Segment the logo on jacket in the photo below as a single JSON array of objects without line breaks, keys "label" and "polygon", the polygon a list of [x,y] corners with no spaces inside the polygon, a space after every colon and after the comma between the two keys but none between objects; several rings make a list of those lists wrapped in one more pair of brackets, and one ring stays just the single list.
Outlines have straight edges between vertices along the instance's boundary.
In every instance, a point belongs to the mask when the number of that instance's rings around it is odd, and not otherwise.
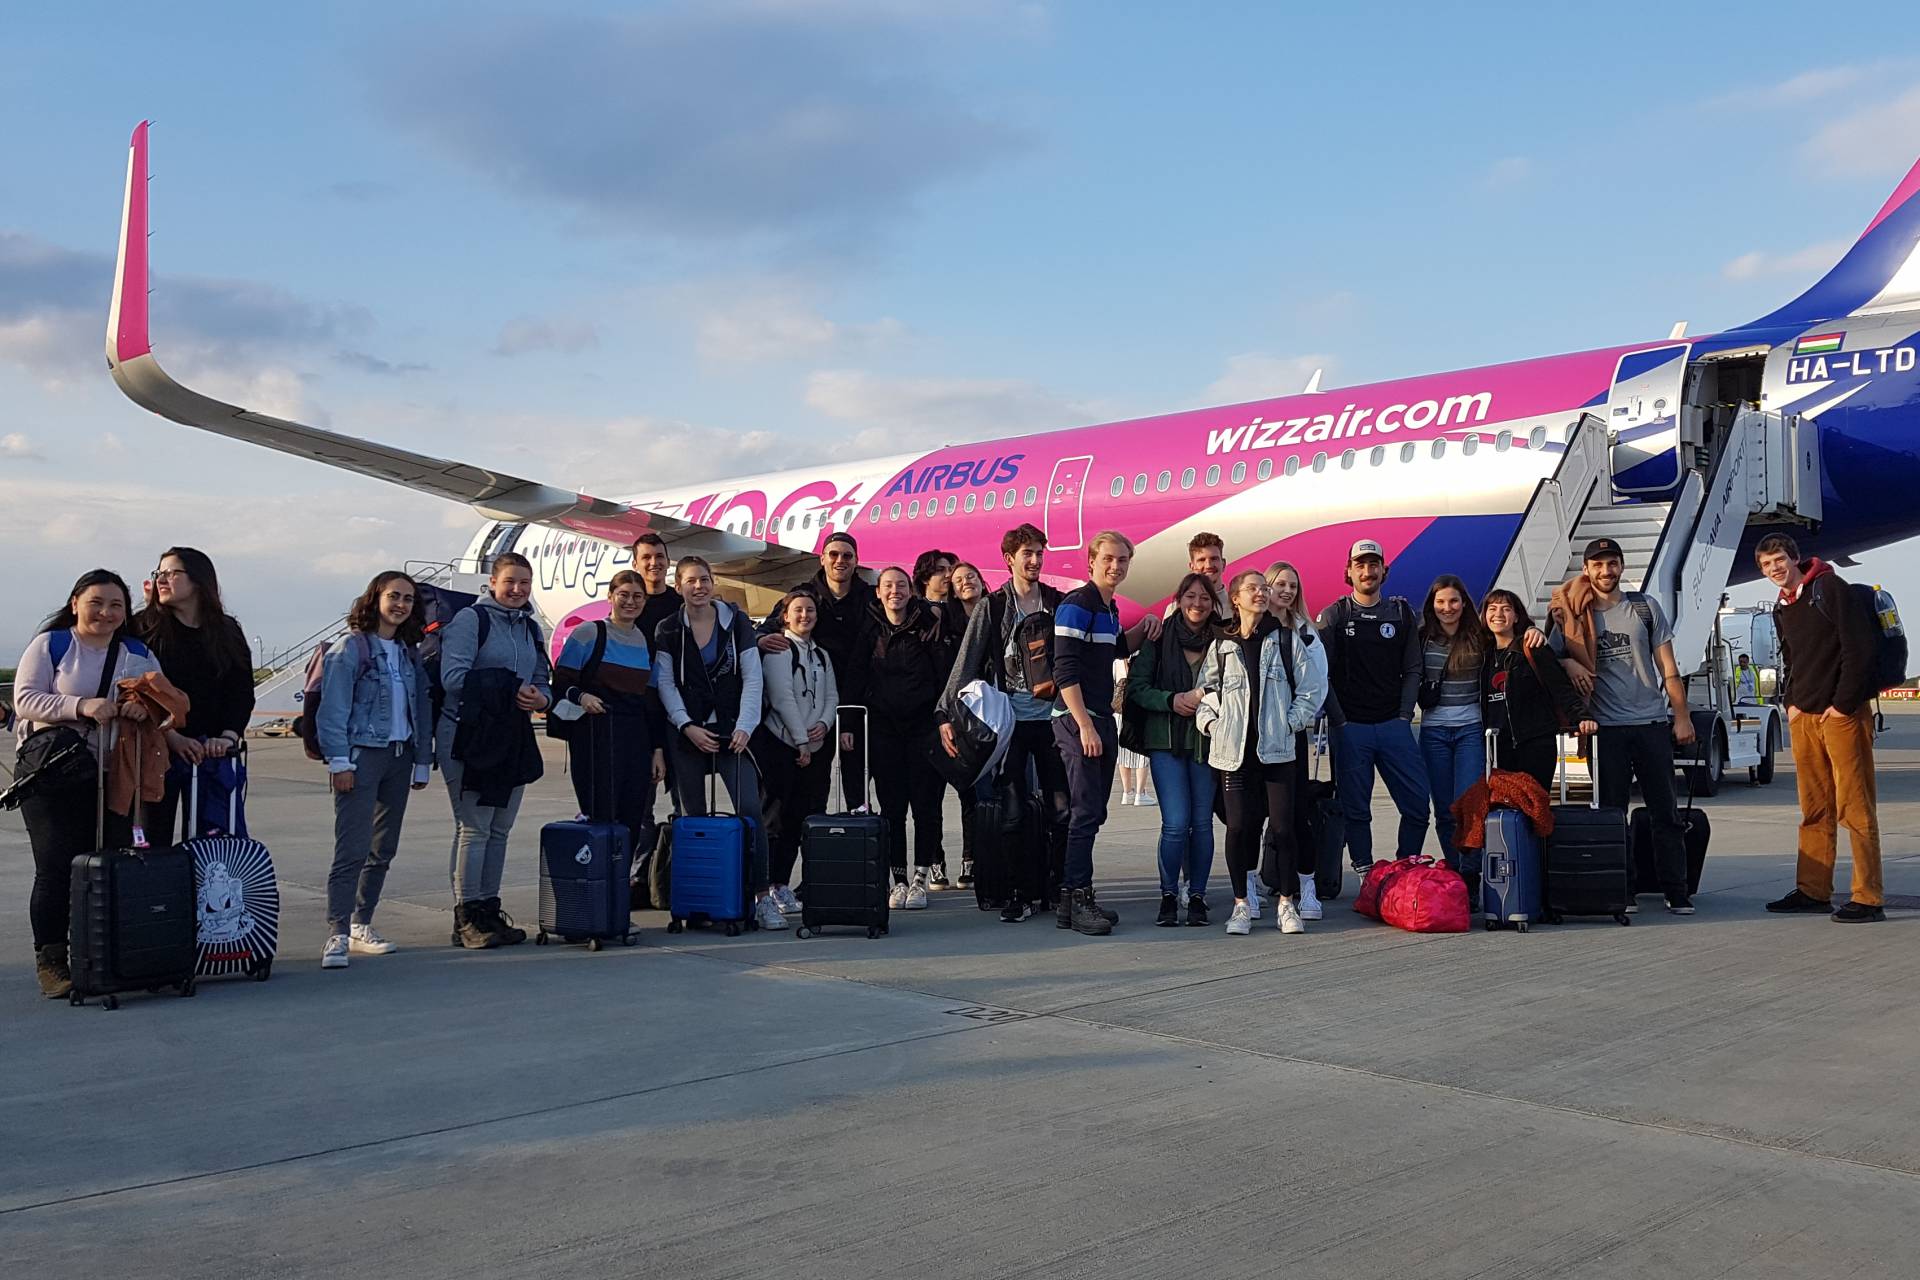
[{"label": "logo on jacket", "polygon": [[1382,639],[1393,639],[1397,632],[1397,625],[1391,622],[1382,622],[1379,627],[1379,634]]},{"label": "logo on jacket", "polygon": [[590,844],[583,844],[574,856],[576,863],[583,866],[589,865],[593,860],[593,852]]}]

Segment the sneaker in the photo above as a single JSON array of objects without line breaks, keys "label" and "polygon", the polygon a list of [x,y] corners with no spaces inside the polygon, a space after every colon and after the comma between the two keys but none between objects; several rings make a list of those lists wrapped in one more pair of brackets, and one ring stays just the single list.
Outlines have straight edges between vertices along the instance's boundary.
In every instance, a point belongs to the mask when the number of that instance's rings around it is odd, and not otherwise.
[{"label": "sneaker", "polygon": [[973,858],[964,858],[960,874],[956,881],[956,886],[962,889],[973,887],[974,877]]},{"label": "sneaker", "polygon": [[1783,897],[1767,903],[1765,908],[1768,912],[1779,913],[1829,913],[1833,910],[1829,900],[1815,899],[1795,888]]},{"label": "sneaker", "polygon": [[907,910],[925,910],[928,904],[926,883],[924,874],[917,874],[907,887],[902,907]]},{"label": "sneaker", "polygon": [[931,865],[927,877],[927,883],[930,888],[937,890],[949,887],[951,883],[947,874],[945,865],[942,861]]},{"label": "sneaker", "polygon": [[889,895],[889,908],[893,910],[905,909],[907,895],[907,886],[904,881],[896,880]]},{"label": "sneaker", "polygon": [[1244,901],[1236,901],[1225,929],[1228,936],[1246,936],[1251,934],[1253,917],[1248,903]]},{"label": "sneaker", "polygon": [[1275,911],[1277,927],[1282,934],[1301,934],[1306,931],[1299,911],[1290,899],[1283,898],[1278,900]]},{"label": "sneaker", "polygon": [[1831,914],[1834,922],[1849,923],[1877,922],[1886,920],[1884,907],[1850,901]]},{"label": "sneaker", "polygon": [[1665,900],[1666,909],[1671,913],[1677,915],[1691,915],[1695,913],[1695,909],[1688,895],[1684,893],[1666,895]]},{"label": "sneaker", "polygon": [[386,939],[369,924],[355,924],[350,927],[349,948],[351,952],[359,954],[379,955],[390,954],[398,950],[397,946]]},{"label": "sneaker", "polygon": [[1263,907],[1259,884],[1255,876],[1249,875],[1247,890],[1246,904],[1251,920],[1257,920],[1261,918]]},{"label": "sneaker", "polygon": [[1008,902],[1000,912],[999,919],[1004,923],[1021,923],[1032,916],[1033,910],[1029,904],[1019,899],[1015,899]]},{"label": "sneaker", "polygon": [[802,910],[802,905],[789,886],[777,885],[770,890],[769,897],[783,914],[796,914]]},{"label": "sneaker", "polygon": [[1131,806],[1136,803],[1135,799],[1131,794],[1123,793],[1120,803],[1126,806]]},{"label": "sneaker", "polygon": [[1097,906],[1091,889],[1072,890],[1069,897],[1070,927],[1076,932],[1090,936],[1104,936],[1110,934],[1114,923]]},{"label": "sneaker", "polygon": [[758,927],[763,930],[784,930],[790,926],[775,900],[769,895],[758,900],[754,909],[754,919]]},{"label": "sneaker", "polygon": [[1186,922],[1188,926],[1200,927],[1210,924],[1208,906],[1203,896],[1197,895],[1189,896]]},{"label": "sneaker", "polygon": [[323,951],[321,965],[322,969],[341,969],[349,967],[350,935],[335,934],[330,936]]},{"label": "sneaker", "polygon": [[1162,894],[1158,915],[1155,922],[1157,927],[1172,927],[1178,925],[1178,897],[1173,894]]},{"label": "sneaker", "polygon": [[1147,793],[1143,792],[1136,799],[1135,803],[1140,806],[1145,807],[1157,807],[1157,799],[1153,793]]},{"label": "sneaker", "polygon": [[1300,881],[1298,904],[1298,915],[1303,920],[1323,920],[1323,906],[1317,894],[1317,886],[1311,876],[1303,876]]}]

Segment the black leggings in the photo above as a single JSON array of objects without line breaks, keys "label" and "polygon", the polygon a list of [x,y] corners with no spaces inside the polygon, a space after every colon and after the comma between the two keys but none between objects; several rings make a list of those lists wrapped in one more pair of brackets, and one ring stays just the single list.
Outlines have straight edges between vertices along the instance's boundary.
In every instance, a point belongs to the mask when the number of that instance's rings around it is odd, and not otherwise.
[{"label": "black leggings", "polygon": [[1555,793],[1555,775],[1557,763],[1557,736],[1552,734],[1534,737],[1515,744],[1509,730],[1503,729],[1498,734],[1495,741],[1497,768],[1530,774],[1552,797]]},{"label": "black leggings", "polygon": [[595,822],[618,822],[628,829],[631,855],[636,859],[654,842],[653,812],[656,787],[652,779],[652,744],[646,719],[638,714],[609,713],[582,717],[576,724],[574,741],[570,745],[571,780],[579,809]]},{"label": "black leggings", "polygon": [[832,782],[833,749],[825,742],[803,769],[798,763],[798,750],[781,740],[763,725],[755,731],[752,752],[762,771],[762,817],[766,826],[770,852],[770,883],[788,886],[797,860],[807,817],[826,813]]},{"label": "black leggings", "polygon": [[1292,897],[1299,892],[1295,832],[1293,822],[1295,777],[1293,763],[1266,764],[1255,762],[1220,777],[1226,813],[1226,855],[1232,890],[1236,900],[1247,898],[1248,878],[1259,860],[1263,824],[1270,827],[1270,839],[1277,842],[1275,859],[1282,883],[1274,886],[1281,895]]},{"label": "black leggings", "polygon": [[[30,897],[30,921],[35,947],[62,945],[68,942],[72,862],[75,857],[96,850],[96,784],[92,780],[53,795],[35,795],[23,801],[21,809],[36,868]],[[131,818],[109,811],[106,815],[106,848],[126,849],[133,843]]]},{"label": "black leggings", "polygon": [[900,731],[882,719],[873,725],[871,768],[880,811],[889,824],[893,871],[904,874],[907,864],[907,814],[913,817],[913,860],[916,870],[923,872],[941,857],[945,781],[927,756],[928,749],[937,749],[937,731],[931,726]]}]

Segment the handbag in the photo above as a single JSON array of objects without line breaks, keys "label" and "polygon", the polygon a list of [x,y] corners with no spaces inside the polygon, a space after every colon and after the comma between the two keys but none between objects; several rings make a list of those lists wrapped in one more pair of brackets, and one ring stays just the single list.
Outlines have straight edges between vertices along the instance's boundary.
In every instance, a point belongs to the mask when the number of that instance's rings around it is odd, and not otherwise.
[{"label": "handbag", "polygon": [[[92,750],[84,733],[70,725],[47,725],[35,730],[22,741],[17,754],[17,783],[10,791],[15,802],[36,791],[69,791],[93,782],[96,771]],[[96,698],[106,698],[113,682],[121,649],[121,638],[116,634],[110,642],[103,666]]]}]

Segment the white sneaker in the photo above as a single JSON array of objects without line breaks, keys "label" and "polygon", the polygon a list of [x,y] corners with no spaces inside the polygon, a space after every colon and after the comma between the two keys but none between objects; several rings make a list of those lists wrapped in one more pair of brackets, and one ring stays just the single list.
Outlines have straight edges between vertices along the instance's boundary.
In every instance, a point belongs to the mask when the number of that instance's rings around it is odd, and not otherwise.
[{"label": "white sneaker", "polygon": [[1249,904],[1245,902],[1236,902],[1226,925],[1226,933],[1230,936],[1246,936],[1251,934],[1253,917],[1250,913]]},{"label": "white sneaker", "polygon": [[905,909],[907,897],[907,884],[903,881],[895,881],[889,895],[889,908],[893,910]]},{"label": "white sneaker", "polygon": [[349,935],[336,934],[330,936],[324,948],[321,963],[322,969],[342,969],[349,966]]},{"label": "white sneaker", "polygon": [[760,898],[755,906],[755,921],[761,930],[783,930],[789,927],[787,920],[771,896]]},{"label": "white sneaker", "polygon": [[1263,908],[1258,881],[1256,875],[1250,873],[1248,878],[1247,895],[1246,903],[1251,919],[1258,920],[1261,916]]},{"label": "white sneaker", "polygon": [[771,891],[770,896],[780,911],[786,914],[793,914],[802,911],[802,905],[794,894],[789,886],[782,885],[774,887]]},{"label": "white sneaker", "polygon": [[1323,906],[1317,895],[1317,886],[1311,876],[1302,876],[1300,882],[1300,892],[1298,902],[1298,915],[1303,920],[1323,920]]},{"label": "white sneaker", "polygon": [[917,873],[906,889],[903,907],[907,910],[922,910],[927,908],[928,904],[927,892],[924,873]]},{"label": "white sneaker", "polygon": [[1124,792],[1120,804],[1127,806],[1135,805],[1135,798],[1130,794]]},{"label": "white sneaker", "polygon": [[1141,793],[1136,799],[1135,803],[1140,806],[1151,807],[1157,807],[1157,799],[1153,793]]},{"label": "white sneaker", "polygon": [[1276,922],[1281,934],[1300,934],[1306,931],[1299,911],[1290,899],[1280,898],[1276,906]]},{"label": "white sneaker", "polygon": [[349,937],[349,948],[353,953],[376,955],[390,954],[398,950],[396,945],[387,940],[370,925],[353,924]]}]

